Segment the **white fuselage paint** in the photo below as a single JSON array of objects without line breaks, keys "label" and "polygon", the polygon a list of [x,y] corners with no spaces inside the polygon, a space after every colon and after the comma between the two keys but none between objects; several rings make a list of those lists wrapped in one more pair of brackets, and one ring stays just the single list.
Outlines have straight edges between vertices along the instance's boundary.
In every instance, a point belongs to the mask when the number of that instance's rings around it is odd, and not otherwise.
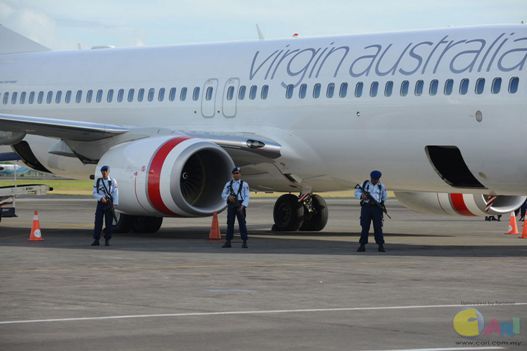
[{"label": "white fuselage paint", "polygon": [[[527,124],[527,25],[478,27],[337,37],[144,48],[67,51],[4,55],[0,56],[0,92],[62,91],[62,102],[58,104],[0,104],[1,112],[6,113],[87,121],[135,127],[159,127],[185,130],[256,133],[274,140],[282,145],[282,156],[276,161],[282,171],[292,174],[314,191],[347,189],[367,178],[371,169],[382,169],[384,182],[391,189],[402,191],[479,192],[502,194],[527,194],[527,147],[524,135]],[[443,181],[434,170],[425,152],[425,145],[455,145],[460,149],[469,168],[477,179],[489,189],[483,190],[453,188]],[[94,170],[94,165],[82,165],[79,160],[50,154],[46,151],[56,141],[49,138],[26,136],[42,164],[57,174],[87,178]],[[253,189],[290,190],[285,178],[264,179],[245,174]],[[226,100],[229,85],[248,87],[245,99]],[[126,102],[129,88],[145,88],[145,101]],[[104,89],[103,103],[85,103],[86,92],[90,90]],[[490,84],[495,77],[503,78],[500,94],[490,94]],[[519,77],[519,88],[516,94],[508,94],[508,82],[513,77]],[[467,95],[459,95],[459,83],[462,78],[471,79]],[[448,97],[442,92],[446,79],[454,79],[454,92]],[[475,94],[475,83],[480,77],[486,80],[484,94]],[[411,82],[409,96],[400,96],[400,87],[403,80]],[[379,82],[379,96],[369,97],[369,86],[375,81]],[[429,93],[430,81],[439,80],[438,94],[433,97]],[[393,96],[384,97],[386,81],[394,81]],[[424,80],[424,94],[416,96],[414,91],[417,80]],[[363,97],[354,97],[355,84],[364,82]],[[335,97],[326,98],[326,86],[335,82]],[[258,97],[252,101],[247,96],[252,85],[258,86]],[[262,85],[269,85],[269,96],[265,101],[259,97]],[[313,85],[322,84],[321,98],[313,99]],[[296,85],[292,100],[285,97],[287,84]],[[298,95],[302,83],[307,83],[307,97],[301,100]],[[339,97],[340,84],[349,83],[346,98]],[[168,101],[170,87],[177,87],[177,101]],[[178,101],[181,87],[188,87],[187,101]],[[202,87],[199,101],[192,101],[193,87]],[[215,87],[212,99],[206,101],[204,92],[208,86]],[[147,102],[148,88],[156,88],[155,101]],[[164,102],[156,101],[159,88],[166,88]],[[125,89],[124,103],[115,102],[120,88]],[[72,103],[64,104],[64,93],[72,89]],[[106,103],[107,89],[114,89],[113,103]],[[76,90],[83,90],[82,103],[75,103]],[[476,121],[476,111],[482,112],[482,121]]]}]

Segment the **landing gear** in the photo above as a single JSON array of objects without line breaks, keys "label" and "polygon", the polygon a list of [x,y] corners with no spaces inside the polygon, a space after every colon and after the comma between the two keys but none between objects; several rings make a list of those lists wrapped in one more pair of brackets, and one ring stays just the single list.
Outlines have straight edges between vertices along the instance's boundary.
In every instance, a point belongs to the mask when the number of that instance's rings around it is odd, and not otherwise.
[{"label": "landing gear", "polygon": [[304,220],[302,225],[300,228],[301,231],[321,231],[326,225],[328,221],[328,209],[325,200],[321,196],[317,195],[312,195],[304,201]]},{"label": "landing gear", "polygon": [[275,224],[274,224],[271,231],[320,231],[326,226],[328,219],[328,209],[325,200],[318,195],[307,194],[303,194],[300,198],[292,194],[288,194],[280,196],[275,204],[273,214]]},{"label": "landing gear", "polygon": [[142,233],[153,233],[157,232],[160,228],[162,224],[163,218],[161,217],[140,216],[136,216],[128,215],[116,212],[117,221],[113,220],[113,233],[127,233],[131,231]]},{"label": "landing gear", "polygon": [[298,201],[298,197],[292,194],[286,194],[279,197],[276,202],[274,207],[273,216],[275,223],[272,228],[273,231],[297,231],[301,226],[304,219],[304,206]]}]

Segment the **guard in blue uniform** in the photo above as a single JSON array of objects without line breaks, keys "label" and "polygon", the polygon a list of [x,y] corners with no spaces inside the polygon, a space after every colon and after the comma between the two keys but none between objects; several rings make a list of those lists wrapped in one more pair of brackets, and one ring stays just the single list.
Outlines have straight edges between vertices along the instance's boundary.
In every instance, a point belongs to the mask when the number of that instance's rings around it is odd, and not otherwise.
[{"label": "guard in blue uniform", "polygon": [[[366,244],[368,243],[368,238],[371,222],[373,221],[375,241],[378,245],[378,252],[385,252],[384,243],[384,239],[382,230],[383,220],[383,210],[379,206],[375,205],[361,189],[357,188],[355,192],[355,197],[361,200],[361,216],[360,221],[362,229],[360,238],[358,252],[364,252]],[[364,182],[362,188],[372,196],[378,203],[383,205],[387,197],[386,187],[380,182],[381,175],[381,171],[373,170],[370,175],[371,179]]]},{"label": "guard in blue uniform", "polygon": [[109,246],[110,241],[112,237],[112,225],[114,213],[113,206],[118,204],[119,199],[118,194],[118,185],[116,180],[109,177],[109,167],[104,165],[101,169],[102,177],[96,179],[94,185],[93,192],[93,196],[97,201],[97,206],[95,216],[94,235],[93,233],[94,240],[91,246],[99,246],[99,244],[104,218],[105,224],[104,236],[105,240],[105,246]]},{"label": "guard in blue uniform", "polygon": [[231,242],[234,232],[234,227],[235,217],[238,221],[241,239],[243,240],[242,248],[248,248],[247,244],[248,236],[246,224],[246,208],[248,207],[250,196],[248,183],[242,180],[241,179],[240,167],[235,167],[232,171],[232,179],[227,182],[222,193],[222,197],[227,203],[227,223],[228,227],[227,230],[226,241],[222,247],[225,248],[231,248]]}]

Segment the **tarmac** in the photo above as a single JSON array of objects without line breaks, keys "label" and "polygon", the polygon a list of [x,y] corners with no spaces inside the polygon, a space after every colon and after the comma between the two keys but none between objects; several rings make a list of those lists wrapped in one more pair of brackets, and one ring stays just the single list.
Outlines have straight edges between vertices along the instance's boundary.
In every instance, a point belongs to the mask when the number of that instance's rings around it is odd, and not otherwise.
[{"label": "tarmac", "polygon": [[[486,222],[481,218],[446,217],[414,213],[390,199],[388,207],[393,220],[385,220],[386,253],[378,253],[372,237],[366,253],[356,253],[359,231],[359,206],[355,200],[328,200],[330,220],[323,232],[271,233],[273,200],[259,199],[252,202],[248,211],[249,249],[242,249],[238,238],[231,249],[221,249],[222,242],[208,240],[211,218],[189,219],[166,218],[161,230],[154,234],[116,234],[109,247],[90,247],[95,203],[89,199],[50,196],[17,200],[18,218],[4,218],[0,224],[0,350],[348,350],[527,350],[527,331],[520,329],[516,336],[500,335],[498,331],[469,338],[458,335],[453,327],[454,316],[465,308],[476,308],[483,317],[487,332],[499,322],[505,335],[505,324],[518,317],[521,325],[527,320],[527,241],[504,233],[508,222]],[[43,241],[27,241],[34,210],[39,210]],[[225,212],[219,217],[225,234]]]}]

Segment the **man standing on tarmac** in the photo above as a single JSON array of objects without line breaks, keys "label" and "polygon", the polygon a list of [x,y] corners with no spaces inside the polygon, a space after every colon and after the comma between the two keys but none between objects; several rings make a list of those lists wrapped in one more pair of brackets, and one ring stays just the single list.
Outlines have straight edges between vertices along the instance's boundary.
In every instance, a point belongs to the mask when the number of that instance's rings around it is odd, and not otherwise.
[{"label": "man standing on tarmac", "polygon": [[362,229],[360,238],[358,252],[364,252],[368,239],[371,221],[373,221],[375,241],[378,245],[378,252],[385,252],[384,243],[384,239],[382,230],[383,220],[383,208],[387,195],[386,187],[380,182],[381,172],[377,170],[373,170],[370,175],[370,181],[366,180],[361,187],[357,186],[355,193],[355,198],[360,199],[361,209],[361,213],[360,222]]},{"label": "man standing on tarmac", "polygon": [[248,205],[250,196],[248,183],[241,180],[240,167],[235,167],[232,171],[232,179],[227,182],[222,193],[222,197],[227,203],[228,208],[227,215],[227,222],[228,228],[227,230],[226,241],[222,247],[225,248],[231,248],[231,240],[233,239],[235,216],[238,221],[241,239],[243,240],[242,248],[248,248],[247,244],[248,236],[246,224],[246,209]]},{"label": "man standing on tarmac", "polygon": [[95,217],[94,235],[93,233],[94,240],[91,246],[99,246],[99,244],[103,223],[103,217],[105,221],[105,229],[104,234],[105,242],[105,246],[109,246],[110,241],[112,237],[112,225],[114,214],[114,210],[113,206],[118,204],[118,185],[116,180],[109,177],[109,167],[105,165],[101,167],[101,171],[102,177],[96,178],[93,190],[93,196],[97,201],[97,205]]}]

